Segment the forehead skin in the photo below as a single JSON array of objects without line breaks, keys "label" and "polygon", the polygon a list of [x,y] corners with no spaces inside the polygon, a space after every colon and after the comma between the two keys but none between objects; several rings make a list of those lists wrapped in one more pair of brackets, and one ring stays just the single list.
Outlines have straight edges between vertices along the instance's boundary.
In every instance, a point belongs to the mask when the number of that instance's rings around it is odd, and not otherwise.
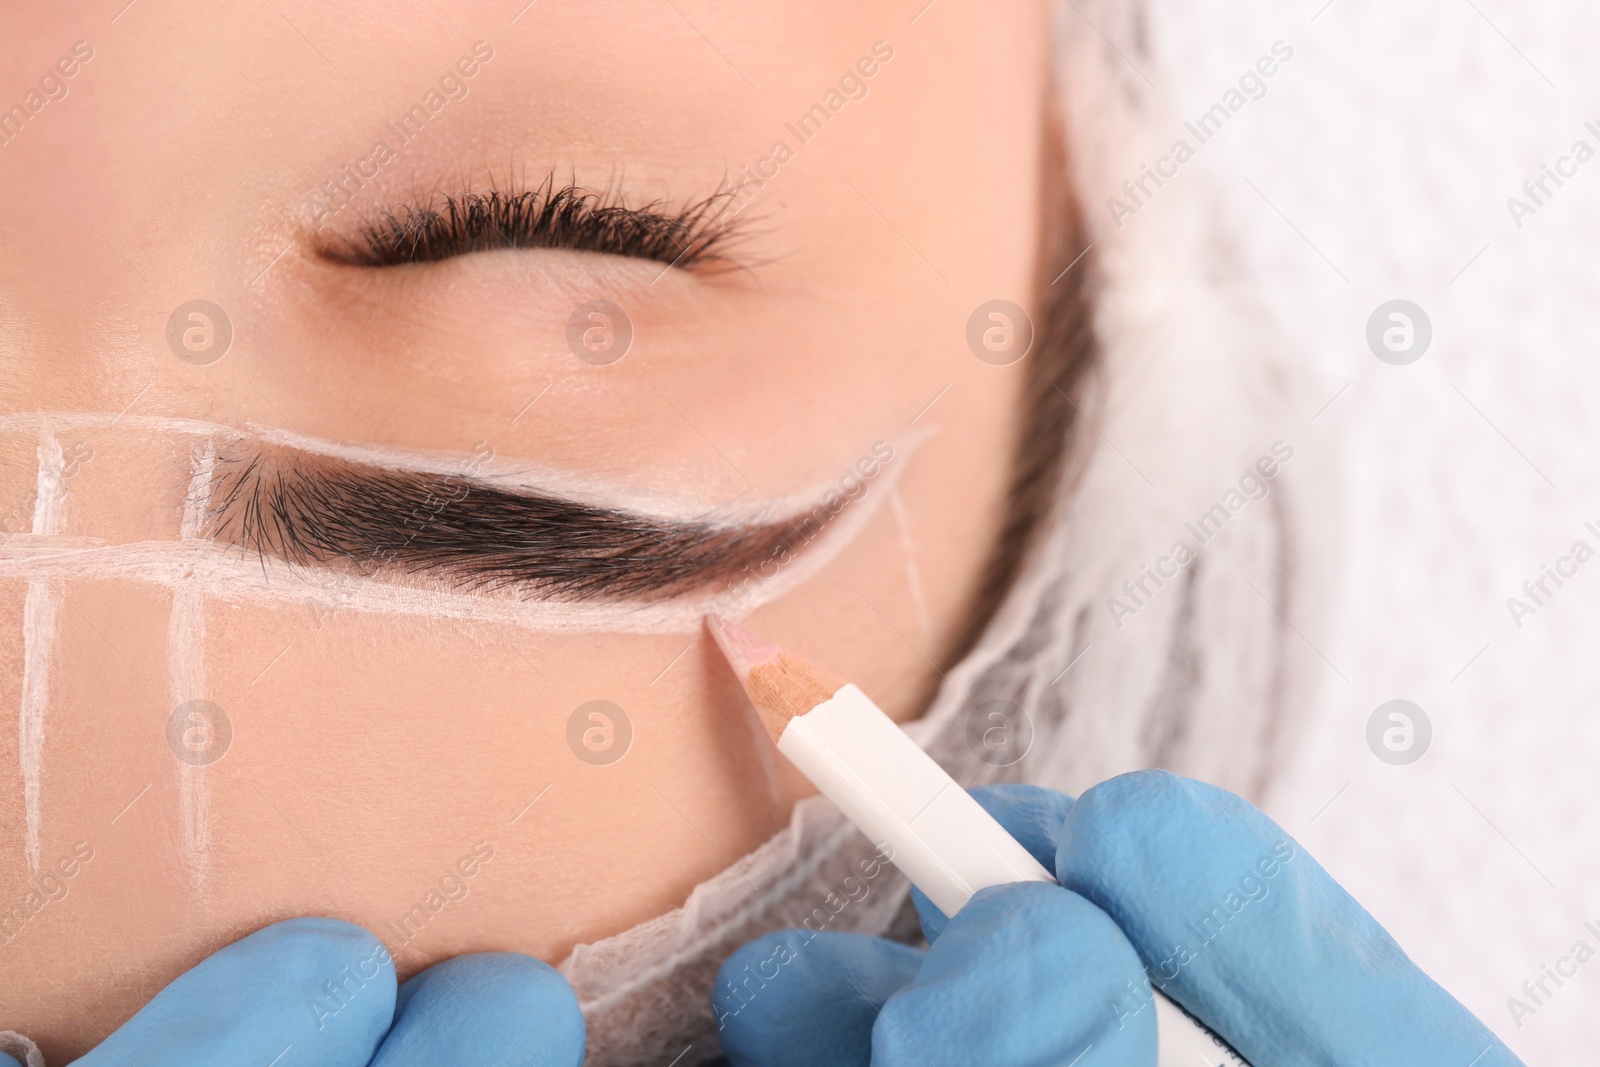
[{"label": "forehead skin", "polygon": [[[119,2],[7,8],[0,17],[0,108],[45,99],[0,153],[0,414],[93,411],[255,426],[355,445],[511,458],[611,488],[720,504],[780,499],[842,475],[884,438],[930,432],[899,473],[897,508],[879,507],[858,538],[810,581],[752,615],[749,625],[864,686],[901,718],[917,714],[995,535],[1023,370],[977,361],[965,341],[972,309],[996,297],[1027,305],[1033,289],[1047,34],[1043,5],[954,1],[744,6],[696,1],[386,4]],[[311,912],[349,918],[383,933],[477,844],[491,843],[495,858],[399,957],[403,973],[464,950],[515,949],[550,959],[680,904],[690,889],[771,835],[805,785],[788,776],[768,790],[731,680],[702,635],[543,634],[515,627],[205,597],[184,601],[200,627],[175,625],[172,590],[136,580],[75,577],[44,584],[13,567],[0,576],[0,906],[24,899],[38,880],[25,858],[24,672],[46,670],[37,838],[45,867],[87,842],[96,856],[0,949],[8,1026],[41,1035],[52,1058],[82,1051],[203,954],[269,920]],[[380,272],[336,265],[316,255],[318,225],[342,236],[372,213],[437,189],[558,179],[676,205],[709,195],[749,165],[772,175],[741,212],[734,253],[746,269],[704,275],[594,254],[505,251]],[[122,425],[62,436],[73,464],[57,535],[117,543],[177,538],[190,444]],[[165,731],[175,704],[202,696],[228,711],[234,737],[225,759],[200,770],[174,760]],[[621,306],[635,333],[626,358],[601,368],[574,358],[566,331],[575,306],[595,298]],[[577,759],[566,738],[573,710],[596,698],[624,707],[634,730],[627,757],[604,768]],[[168,317],[195,298],[224,308],[234,336],[226,356],[205,367],[179,361],[168,343]],[[0,431],[0,515],[33,516],[38,432]],[[477,48],[487,54],[408,142],[393,129]],[[44,653],[22,639],[30,591],[59,602]],[[93,51],[71,76],[28,98],[81,40]],[[323,190],[349,168],[369,175],[337,212]],[[799,118],[833,101],[825,125],[802,141]],[[379,141],[394,158],[371,167]]]}]

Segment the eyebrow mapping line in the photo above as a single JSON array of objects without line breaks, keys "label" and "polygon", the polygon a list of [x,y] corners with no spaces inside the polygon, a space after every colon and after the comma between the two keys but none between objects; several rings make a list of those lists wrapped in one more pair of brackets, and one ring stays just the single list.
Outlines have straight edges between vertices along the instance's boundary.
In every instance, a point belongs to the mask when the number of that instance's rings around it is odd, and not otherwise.
[{"label": "eyebrow mapping line", "polygon": [[[736,593],[711,589],[702,595],[657,602],[531,600],[403,585],[353,573],[316,572],[270,557],[246,560],[238,550],[202,539],[113,543],[56,532],[48,536],[17,535],[0,544],[0,576],[42,581],[75,578],[101,578],[145,582],[169,588],[186,584],[222,602],[300,604],[320,612],[350,611],[520,627],[538,633],[602,633],[677,634],[695,632],[708,611],[737,617],[782,597],[826,567],[863,530],[903,474],[909,458],[930,432],[920,430],[897,437],[872,490],[843,510],[804,552],[772,575],[744,583]],[[236,441],[259,435],[234,427],[194,420],[79,412],[51,414],[47,419],[60,429],[122,428],[148,432]],[[414,469],[421,464],[451,470],[434,457],[400,451],[357,449],[297,438],[328,446],[323,454],[373,454],[396,463],[395,469]],[[798,513],[822,496],[815,488],[749,509],[749,514]],[[0,415],[0,432],[42,427],[47,417],[42,414]]]},{"label": "eyebrow mapping line", "polygon": [[[185,580],[173,585],[168,625],[167,667],[170,708],[178,709],[191,700],[206,697],[205,622],[205,596],[196,582]],[[195,890],[204,891],[209,880],[212,814],[210,793],[205,768],[182,759],[177,764],[181,859]],[[203,488],[210,480],[216,460],[216,446],[212,437],[191,442],[192,473],[180,528],[180,539],[189,540],[203,537]]]},{"label": "eyebrow mapping line", "polygon": [[316,572],[272,558],[244,559],[238,551],[201,540],[148,541],[109,545],[81,538],[14,536],[0,546],[0,578],[25,577],[43,589],[58,589],[60,580],[92,578],[141,582],[172,588],[187,584],[220,602],[242,604],[300,604],[320,614],[344,611],[517,627],[538,633],[684,634],[698,631],[704,616],[714,611],[736,617],[782,597],[814,576],[860,533],[882,497],[877,495],[846,511],[807,553],[747,594],[732,612],[718,610],[724,599],[716,593],[656,603],[548,600],[536,601],[403,585],[358,575]]},{"label": "eyebrow mapping line", "polygon": [[[25,814],[25,851],[30,870],[39,870],[42,829],[42,767],[50,693],[49,683],[64,596],[63,583],[48,576],[31,576],[28,582],[22,621],[23,665],[20,706],[18,710],[18,745]],[[37,450],[38,467],[32,535],[46,537],[59,534],[62,521],[64,455],[50,420],[41,417],[37,424],[38,439]]]},{"label": "eyebrow mapping line", "polygon": [[232,544],[250,554],[372,576],[437,581],[474,591],[516,593],[532,599],[660,600],[692,592],[776,556],[790,556],[811,543],[842,509],[818,508],[807,514],[746,525],[658,520],[634,511],[601,508],[541,493],[514,492],[465,476],[387,470],[255,443],[219,459],[206,494],[205,534],[212,540]]},{"label": "eyebrow mapping line", "polygon": [[[772,516],[809,510],[828,486],[817,485],[753,504],[722,506],[699,495],[631,486],[544,465],[526,457],[475,456],[471,453],[413,449],[396,446],[342,443],[249,422],[242,427],[192,419],[79,412],[0,414],[0,432],[38,432],[46,417],[57,431],[111,429],[214,439],[219,449],[254,440],[310,454],[344,460],[386,470],[460,476],[467,464],[474,479],[512,492],[544,493],[601,508],[639,513],[661,521],[709,521],[714,514],[718,523],[751,525],[770,520]],[[902,449],[909,451],[926,438],[927,432],[920,429],[893,440],[898,455]]]}]

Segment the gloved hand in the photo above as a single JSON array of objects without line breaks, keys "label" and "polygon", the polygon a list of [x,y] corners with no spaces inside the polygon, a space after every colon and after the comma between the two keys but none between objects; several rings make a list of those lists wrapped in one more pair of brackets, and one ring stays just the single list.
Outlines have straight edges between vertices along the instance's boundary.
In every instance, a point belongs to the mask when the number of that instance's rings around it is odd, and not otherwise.
[{"label": "gloved hand", "polygon": [[1288,835],[1248,803],[1218,788],[1153,771],[1122,775],[1090,789],[1077,803],[1053,791],[1019,785],[976,790],[978,800],[1060,880],[1063,889],[1036,882],[983,890],[949,921],[923,898],[916,902],[932,947],[925,953],[877,938],[791,930],[745,945],[722,967],[713,999],[723,1045],[735,1067],[801,1067],[1072,1064],[1076,1067],[1152,1067],[1156,1062],[1151,982],[1223,1037],[1255,1067],[1361,1067],[1410,1063],[1505,1067],[1520,1063],[1483,1025],[1413,964],[1376,922]]},{"label": "gloved hand", "polygon": [[358,926],[331,919],[307,918],[276,923],[222,949],[167,986],[148,1005],[76,1064],[83,1067],[214,1067],[219,1064],[300,1067],[499,1067],[513,1064],[543,1067],[578,1067],[583,1058],[585,1030],[574,992],[552,968],[529,957],[506,952],[464,955],[427,968],[398,988],[391,956],[375,936]]}]

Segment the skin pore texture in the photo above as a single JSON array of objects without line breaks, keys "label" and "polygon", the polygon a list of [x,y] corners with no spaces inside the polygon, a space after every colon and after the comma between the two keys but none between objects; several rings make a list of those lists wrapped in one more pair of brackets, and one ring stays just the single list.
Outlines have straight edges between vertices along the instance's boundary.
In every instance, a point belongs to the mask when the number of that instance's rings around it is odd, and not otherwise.
[{"label": "skin pore texture", "polygon": [[[550,960],[663,912],[781,828],[806,783],[772,766],[742,692],[698,621],[716,609],[864,689],[897,719],[915,716],[964,633],[1002,526],[1029,365],[982,362],[966,341],[973,309],[998,298],[1032,307],[1037,275],[1048,32],[1043,4],[821,3],[786,10],[694,2],[388,4],[121,4],[9,6],[0,16],[0,106],[24,102],[0,149],[0,913],[0,1026],[30,1034],[54,1063],[89,1049],[179,973],[244,933],[291,915],[333,915],[384,937],[403,976],[459,952],[512,949]],[[633,337],[620,361],[581,360],[568,339],[576,308],[599,299],[623,309]],[[194,299],[223,308],[232,340],[214,363],[178,358],[168,320]],[[646,216],[522,219],[484,199],[568,189]],[[252,463],[275,474],[253,512],[218,507]],[[584,740],[594,700],[621,708],[605,763]],[[704,566],[651,576],[629,562],[654,543],[668,562],[705,550]],[[453,203],[478,205],[453,233],[418,227]],[[815,538],[779,534],[834,501]],[[297,554],[284,536],[284,514],[317,546]],[[742,579],[783,543],[787,554],[754,584]],[[300,511],[262,508],[286,484]]]}]

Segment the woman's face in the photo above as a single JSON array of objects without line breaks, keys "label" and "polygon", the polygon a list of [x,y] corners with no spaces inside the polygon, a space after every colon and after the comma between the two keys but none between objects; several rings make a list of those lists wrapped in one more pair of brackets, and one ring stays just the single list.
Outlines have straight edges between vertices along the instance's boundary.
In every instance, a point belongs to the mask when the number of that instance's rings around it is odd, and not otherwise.
[{"label": "woman's face", "polygon": [[404,974],[461,951],[510,948],[551,960],[666,910],[781,827],[804,784],[773,764],[698,619],[720,610],[861,684],[901,718],[917,714],[959,629],[1002,518],[1024,364],[974,355],[968,321],[986,301],[1029,303],[1034,289],[1047,36],[1043,6],[836,2],[755,13],[696,0],[656,3],[216,4],[149,0],[91,10],[12,5],[0,24],[0,712],[0,903],[6,1025],[41,1037],[53,1057],[84,1050],[199,957],[267,922],[303,913],[346,917],[382,935]]}]

